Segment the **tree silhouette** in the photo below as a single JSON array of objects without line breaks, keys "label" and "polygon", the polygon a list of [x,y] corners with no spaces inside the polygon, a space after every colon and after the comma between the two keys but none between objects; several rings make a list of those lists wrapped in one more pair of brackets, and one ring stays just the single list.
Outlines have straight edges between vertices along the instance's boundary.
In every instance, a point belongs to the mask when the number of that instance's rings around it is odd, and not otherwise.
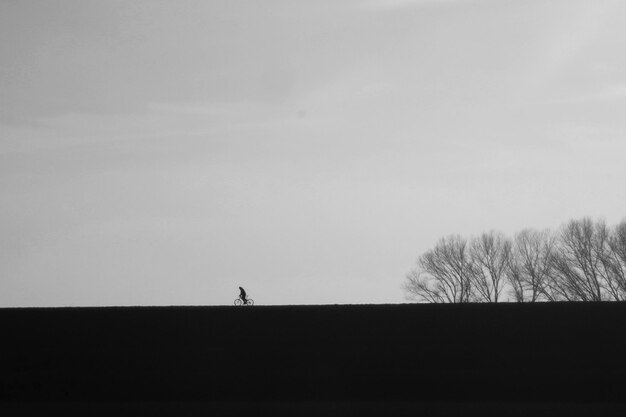
[{"label": "tree silhouette", "polygon": [[540,231],[529,229],[525,229],[515,235],[509,260],[507,275],[507,280],[511,288],[515,300],[521,302],[534,302],[544,300],[554,301],[554,298],[547,289],[547,283],[552,266],[552,258],[555,242],[553,235],[549,230]]},{"label": "tree silhouette", "polygon": [[471,280],[474,291],[474,297],[476,301],[495,302],[497,303],[500,299],[506,282],[505,273],[510,262],[511,250],[511,242],[501,233],[492,231],[488,233],[484,233],[471,241],[470,253],[472,268]]},{"label": "tree silhouette", "polygon": [[417,261],[417,267],[407,274],[407,281],[404,287],[410,299],[435,303],[462,303],[471,301],[472,297],[471,286],[471,279],[473,266],[470,259],[467,241],[459,236],[450,236],[440,240],[433,249],[428,251],[419,257]]},{"label": "tree silhouette", "polygon": [[611,228],[602,220],[594,221],[589,218],[568,221],[556,232],[526,229],[516,234],[512,240],[499,232],[493,231],[468,239],[455,235],[440,239],[434,247],[419,256],[415,266],[406,276],[404,288],[408,299],[420,302],[445,303],[518,301],[523,302],[552,301],[626,301],[626,220]]}]

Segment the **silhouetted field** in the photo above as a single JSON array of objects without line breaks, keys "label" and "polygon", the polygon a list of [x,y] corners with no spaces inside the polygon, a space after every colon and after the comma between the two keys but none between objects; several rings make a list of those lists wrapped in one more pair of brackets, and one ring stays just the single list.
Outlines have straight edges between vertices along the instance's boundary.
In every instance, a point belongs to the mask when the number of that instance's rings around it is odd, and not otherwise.
[{"label": "silhouetted field", "polygon": [[413,415],[465,415],[469,412],[484,415],[626,415],[626,303],[545,303],[537,304],[263,306],[246,307],[187,307],[0,309],[0,325],[4,333],[0,351],[0,411],[38,415],[51,411],[80,415],[132,415],[158,413],[176,415],[237,415],[253,413],[272,415],[357,415],[372,414]]}]

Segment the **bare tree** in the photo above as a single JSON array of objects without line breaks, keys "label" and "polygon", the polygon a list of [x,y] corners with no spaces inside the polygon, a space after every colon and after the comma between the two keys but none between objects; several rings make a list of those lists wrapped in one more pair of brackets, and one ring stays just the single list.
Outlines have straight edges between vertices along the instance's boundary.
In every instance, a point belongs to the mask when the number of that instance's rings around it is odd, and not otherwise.
[{"label": "bare tree", "polygon": [[570,301],[600,301],[608,299],[606,276],[603,270],[602,260],[608,237],[605,224],[601,222],[595,225],[591,219],[585,218],[580,220],[572,220],[562,228],[556,249],[552,258],[554,267],[551,272],[552,281],[551,289],[564,299]]},{"label": "bare tree", "polygon": [[476,301],[492,302],[496,303],[501,300],[501,296],[506,283],[506,275],[511,253],[511,241],[501,233],[492,231],[491,232],[482,234],[478,237],[471,240],[470,251],[472,262],[472,273],[471,277]]},{"label": "bare tree", "polygon": [[515,235],[508,267],[507,278],[512,289],[515,300],[521,302],[534,302],[542,300],[554,301],[555,297],[549,289],[549,274],[552,267],[552,254],[554,246],[554,238],[551,232],[547,230],[541,231],[526,229]]},{"label": "bare tree", "polygon": [[615,273],[622,291],[622,300],[626,299],[626,220],[624,220],[614,228],[609,243],[610,248],[615,261]]},{"label": "bare tree", "polygon": [[469,242],[458,235],[442,239],[433,248],[418,258],[416,267],[407,274],[404,288],[409,299],[435,303],[500,302],[508,290],[517,302],[556,301],[603,301],[607,300],[626,301],[626,219],[614,227],[608,227],[605,222],[584,218],[579,220],[571,220],[555,233],[549,231],[523,230],[511,240],[501,233],[492,231],[473,238]]},{"label": "bare tree", "polygon": [[603,224],[604,228],[600,228],[601,232],[606,233],[605,241],[606,245],[601,253],[601,261],[606,282],[606,287],[611,296],[617,301],[626,301],[626,220],[624,220],[609,231]]},{"label": "bare tree", "polygon": [[512,253],[507,266],[507,272],[506,277],[512,292],[514,300],[518,302],[524,302],[529,301],[525,286],[524,285],[524,280],[521,265],[516,256]]},{"label": "bare tree", "polygon": [[421,255],[417,261],[417,267],[407,274],[404,289],[408,294],[408,298],[414,300],[435,303],[462,303],[472,301],[471,274],[473,268],[469,254],[467,241],[459,236],[450,236],[439,241],[434,248]]}]

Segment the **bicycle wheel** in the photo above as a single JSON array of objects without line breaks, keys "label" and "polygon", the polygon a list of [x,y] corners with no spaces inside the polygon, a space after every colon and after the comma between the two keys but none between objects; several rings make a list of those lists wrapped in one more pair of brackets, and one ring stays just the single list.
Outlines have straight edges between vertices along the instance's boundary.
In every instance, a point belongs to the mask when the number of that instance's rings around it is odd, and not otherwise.
[{"label": "bicycle wheel", "polygon": [[247,305],[251,306],[254,305],[254,300],[252,299],[248,299],[247,301]]},{"label": "bicycle wheel", "polygon": [[243,303],[243,301],[239,298],[234,300],[234,305],[237,306],[241,306]]}]

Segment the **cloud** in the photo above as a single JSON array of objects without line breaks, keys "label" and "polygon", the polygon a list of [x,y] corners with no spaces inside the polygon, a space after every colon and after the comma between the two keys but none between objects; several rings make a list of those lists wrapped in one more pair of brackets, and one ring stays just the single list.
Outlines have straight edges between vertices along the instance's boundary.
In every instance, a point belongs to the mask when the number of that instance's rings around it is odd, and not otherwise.
[{"label": "cloud", "polygon": [[576,104],[590,102],[613,101],[626,99],[626,84],[620,83],[606,86],[598,91],[579,95],[558,100],[559,103],[572,104]]},{"label": "cloud", "polygon": [[414,7],[427,6],[439,6],[456,3],[467,3],[473,0],[367,0],[362,5],[363,10],[378,11],[385,11],[402,9]]}]

